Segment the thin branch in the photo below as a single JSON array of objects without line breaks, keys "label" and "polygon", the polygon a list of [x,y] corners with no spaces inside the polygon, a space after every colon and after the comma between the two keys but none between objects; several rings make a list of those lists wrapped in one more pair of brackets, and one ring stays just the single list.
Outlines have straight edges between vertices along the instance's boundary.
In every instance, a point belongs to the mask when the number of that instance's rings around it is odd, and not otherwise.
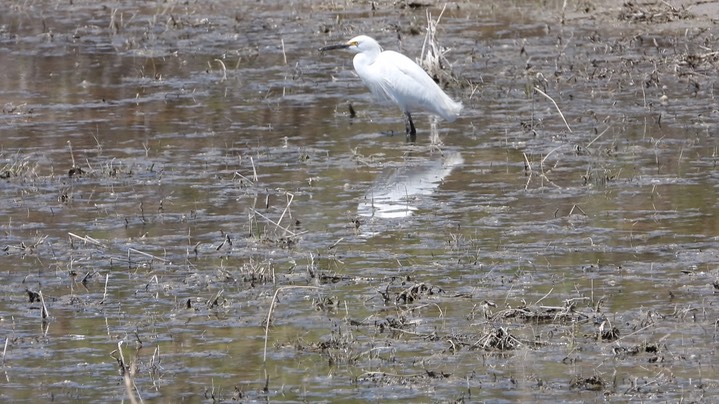
[{"label": "thin branch", "polygon": [[548,99],[552,102],[559,113],[560,116],[564,122],[569,132],[573,132],[572,131],[562,112],[553,98],[548,95],[536,86],[533,89]]},{"label": "thin branch", "polygon": [[265,329],[265,335],[263,355],[263,362],[266,362],[267,349],[268,341],[268,336],[271,317],[273,311],[276,303],[278,294],[282,291],[288,289],[314,289],[318,291],[319,287],[313,286],[285,286],[277,289],[274,294],[272,300],[268,313],[266,320]]}]

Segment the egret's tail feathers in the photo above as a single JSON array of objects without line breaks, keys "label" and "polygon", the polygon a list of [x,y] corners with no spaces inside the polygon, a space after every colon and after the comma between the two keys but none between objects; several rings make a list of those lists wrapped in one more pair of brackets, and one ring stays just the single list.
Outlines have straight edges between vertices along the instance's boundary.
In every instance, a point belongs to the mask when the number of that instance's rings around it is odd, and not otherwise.
[{"label": "egret's tail feathers", "polygon": [[458,118],[463,108],[463,104],[460,102],[454,102],[453,100],[452,105],[450,111],[451,113],[450,118],[447,119],[447,121],[451,122]]},{"label": "egret's tail feathers", "polygon": [[444,119],[449,122],[453,122],[459,117],[461,112],[463,108],[463,104],[460,102],[456,102],[447,96],[445,100],[444,99],[444,104],[441,112],[439,115]]}]

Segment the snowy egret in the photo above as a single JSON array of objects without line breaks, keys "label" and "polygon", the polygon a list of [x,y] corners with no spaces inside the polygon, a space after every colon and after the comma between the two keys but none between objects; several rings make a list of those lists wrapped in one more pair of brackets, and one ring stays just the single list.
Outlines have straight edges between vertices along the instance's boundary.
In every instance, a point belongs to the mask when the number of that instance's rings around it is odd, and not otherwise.
[{"label": "snowy egret", "polygon": [[462,104],[451,99],[423,69],[405,55],[392,51],[383,51],[382,47],[373,38],[363,35],[355,37],[343,44],[328,46],[318,49],[323,52],[336,49],[347,49],[357,54],[353,57],[353,65],[356,72],[378,101],[382,103],[393,103],[401,109],[405,116],[405,120],[407,136],[413,141],[416,137],[416,130],[410,113],[419,110],[428,112],[437,115],[450,122],[454,121],[459,115],[462,108]]}]

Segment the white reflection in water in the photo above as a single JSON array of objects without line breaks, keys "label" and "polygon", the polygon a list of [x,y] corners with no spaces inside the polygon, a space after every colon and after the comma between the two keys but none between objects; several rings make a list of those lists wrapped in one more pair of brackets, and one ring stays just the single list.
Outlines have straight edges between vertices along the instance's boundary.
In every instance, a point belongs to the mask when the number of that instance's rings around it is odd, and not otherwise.
[{"label": "white reflection in water", "polygon": [[452,171],[463,163],[463,158],[459,152],[449,152],[438,158],[419,162],[411,162],[404,166],[385,170],[374,182],[361,201],[358,206],[358,215],[366,217],[385,218],[402,218],[410,216],[418,209],[417,204],[419,200],[418,196],[430,195]]}]

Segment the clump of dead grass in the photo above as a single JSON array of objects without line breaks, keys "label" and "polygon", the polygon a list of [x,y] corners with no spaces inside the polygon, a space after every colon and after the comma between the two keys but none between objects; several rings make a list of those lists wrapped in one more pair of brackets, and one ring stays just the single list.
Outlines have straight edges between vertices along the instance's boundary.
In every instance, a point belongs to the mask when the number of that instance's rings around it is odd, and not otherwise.
[{"label": "clump of dead grass", "polygon": [[441,47],[436,36],[439,23],[446,7],[445,7],[435,21],[428,9],[426,13],[427,19],[427,28],[420,58],[418,62],[428,73],[431,77],[443,87],[456,86],[460,85],[460,80],[452,73],[451,65],[445,55],[451,50]]},{"label": "clump of dead grass", "polygon": [[638,4],[631,2],[624,3],[618,17],[619,20],[637,23],[664,23],[679,20],[691,19],[695,16],[689,12],[684,6],[680,7],[675,7],[664,0],[659,2]]},{"label": "clump of dead grass", "polygon": [[0,154],[0,159],[3,160],[2,165],[0,168],[0,179],[22,178],[29,177],[37,177],[37,170],[38,166],[36,162],[32,164],[30,156],[24,156],[22,157],[17,154],[8,158],[4,158]]}]

